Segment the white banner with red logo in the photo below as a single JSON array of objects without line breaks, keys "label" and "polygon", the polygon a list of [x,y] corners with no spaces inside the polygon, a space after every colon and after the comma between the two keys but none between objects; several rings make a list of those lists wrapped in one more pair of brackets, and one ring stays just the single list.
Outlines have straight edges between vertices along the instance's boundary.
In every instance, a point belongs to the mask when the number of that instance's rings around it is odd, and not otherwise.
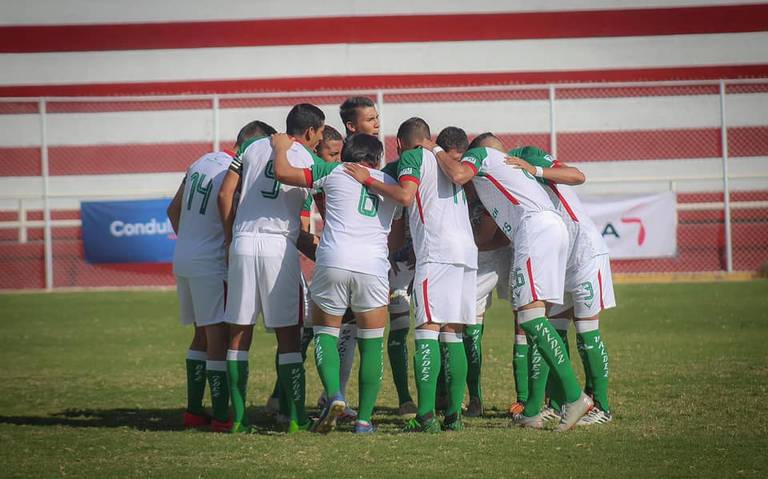
[{"label": "white banner with red logo", "polygon": [[677,220],[676,197],[674,191],[657,194],[638,196],[581,196],[582,202],[600,231],[609,248],[611,259],[655,258],[675,256],[677,252]]}]

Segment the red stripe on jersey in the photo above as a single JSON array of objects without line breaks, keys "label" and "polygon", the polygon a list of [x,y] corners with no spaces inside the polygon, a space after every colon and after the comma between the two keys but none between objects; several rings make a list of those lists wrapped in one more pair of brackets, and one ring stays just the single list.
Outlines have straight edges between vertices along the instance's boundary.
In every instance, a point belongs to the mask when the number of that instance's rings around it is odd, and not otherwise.
[{"label": "red stripe on jersey", "polygon": [[601,273],[602,272],[598,271],[598,281],[599,287],[600,303],[600,307],[602,311],[604,308],[603,293],[602,280]]},{"label": "red stripe on jersey", "polygon": [[237,155],[233,150],[224,148],[226,149],[222,149],[222,151],[228,155],[233,158],[235,158]]},{"label": "red stripe on jersey", "polygon": [[428,279],[425,279],[422,283],[422,289],[425,312],[427,317],[427,323],[432,323],[432,319],[428,296]]},{"label": "red stripe on jersey", "polygon": [[490,175],[486,174],[485,176],[504,196],[514,205],[519,205],[520,203],[497,179]]},{"label": "red stripe on jersey", "polygon": [[538,299],[535,288],[533,277],[532,266],[530,257],[529,257],[526,262],[527,271],[529,278],[529,282],[533,301],[538,301]]},{"label": "red stripe on jersey", "polygon": [[478,174],[478,170],[476,166],[472,163],[468,161],[464,161],[461,163],[468,166],[473,170],[473,174],[476,175]]},{"label": "red stripe on jersey", "polygon": [[415,199],[416,199],[417,206],[420,218],[422,224],[425,224],[425,220],[419,191],[417,190]]},{"label": "red stripe on jersey", "polygon": [[568,214],[574,222],[579,222],[578,218],[573,211],[568,203],[559,191],[556,185],[553,183],[548,182],[547,184],[553,191],[559,200],[566,210]]},{"label": "red stripe on jersey", "polygon": [[420,180],[417,178],[411,175],[404,175],[399,178],[399,182],[408,181],[412,182],[418,185],[420,184]]},{"label": "red stripe on jersey", "polygon": [[303,217],[309,217],[311,216],[310,211],[306,210],[302,210],[300,213],[300,216]]},{"label": "red stripe on jersey", "polygon": [[309,168],[305,168],[304,171],[305,179],[307,188],[308,187],[312,187],[313,183],[313,179],[312,170]]}]

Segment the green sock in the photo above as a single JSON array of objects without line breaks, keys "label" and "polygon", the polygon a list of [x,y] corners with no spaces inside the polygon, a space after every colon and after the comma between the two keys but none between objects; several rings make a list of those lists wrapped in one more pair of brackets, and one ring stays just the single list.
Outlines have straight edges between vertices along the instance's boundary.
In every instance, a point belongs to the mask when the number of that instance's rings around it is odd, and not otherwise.
[{"label": "green sock", "polygon": [[513,349],[513,370],[515,379],[516,397],[516,401],[525,404],[529,396],[528,383],[528,363],[529,347],[526,340],[525,335],[516,335],[515,343]]},{"label": "green sock", "polygon": [[281,397],[285,395],[288,405],[288,417],[299,424],[305,424],[307,420],[305,409],[305,371],[300,351],[299,352],[283,353],[278,355],[278,376],[281,386]]},{"label": "green sock", "polygon": [[302,358],[306,361],[307,352],[309,345],[312,341],[314,336],[312,328],[305,327],[302,331],[301,344],[301,350]]},{"label": "green sock", "polygon": [[445,412],[446,417],[456,414],[461,415],[465,389],[467,382],[467,358],[464,346],[463,337],[463,333],[440,333],[440,345],[443,352],[446,386],[449,397],[449,402],[448,407]]},{"label": "green sock", "polygon": [[415,334],[416,338],[415,342],[414,367],[418,405],[417,415],[422,417],[430,414],[434,414],[437,383],[437,379],[440,369],[440,348],[438,342],[439,333],[435,331],[425,330],[416,330]]},{"label": "green sock", "polygon": [[602,410],[610,413],[610,406],[608,400],[608,354],[598,328],[598,320],[591,321],[579,321],[576,323],[577,327],[577,341],[580,354],[585,367],[593,386],[593,392],[595,401]]},{"label": "green sock", "polygon": [[529,346],[528,357],[528,396],[523,413],[526,417],[533,417],[540,413],[545,396],[545,392],[550,369],[540,353],[537,343],[531,342]]},{"label": "green sock", "polygon": [[[387,350],[393,378],[397,393],[399,405],[413,400],[409,392],[408,375],[408,356],[407,337],[409,330],[406,323],[406,327],[400,329],[390,330],[387,343]],[[402,319],[409,320],[408,316],[401,318],[396,318],[395,321]],[[393,323],[391,321],[391,328]]]},{"label": "green sock", "polygon": [[467,362],[467,385],[470,398],[476,397],[482,401],[481,374],[482,360],[482,338],[484,329],[482,324],[471,325],[466,326],[463,339]]},{"label": "green sock", "polygon": [[231,398],[233,413],[233,423],[246,424],[245,412],[246,408],[247,388],[249,370],[248,355],[248,351],[238,350],[228,350],[227,355],[227,369],[229,376],[230,398]]},{"label": "green sock", "polygon": [[440,355],[440,367],[437,373],[436,390],[436,400],[440,401],[448,398],[448,393],[446,385],[445,368],[445,364],[446,362],[443,356],[443,352],[441,348],[438,348]]},{"label": "green sock", "polygon": [[359,401],[358,420],[370,422],[373,411],[381,385],[383,373],[383,366],[384,328],[372,329],[357,329],[357,342],[360,353],[359,380]]},{"label": "green sock", "polygon": [[576,401],[580,396],[582,392],[572,366],[566,352],[562,339],[545,317],[543,307],[529,310],[523,310],[518,313],[521,328],[525,331],[530,344],[536,344],[541,355],[564,388],[566,402]]},{"label": "green sock", "polygon": [[[562,386],[556,379],[554,375],[549,375],[547,383],[547,394],[549,397],[552,408],[559,412],[565,401],[565,394]],[[565,347],[565,351],[570,361],[570,353],[568,339],[568,326],[571,320],[564,320],[566,321],[556,324],[556,330],[562,340]],[[560,327],[565,325],[565,328]]]},{"label": "green sock", "polygon": [[216,361],[208,360],[206,366],[207,374],[207,378],[210,390],[212,406],[212,414],[214,419],[221,422],[227,422],[229,418],[229,401],[230,391],[227,370],[227,365],[226,361]]},{"label": "green sock", "polygon": [[330,398],[340,393],[340,358],[338,350],[338,340],[339,328],[327,327],[315,327],[314,335],[315,355],[316,366],[327,396]]},{"label": "green sock", "polygon": [[203,400],[206,384],[206,361],[207,355],[205,351],[189,350],[187,354],[186,362],[187,384],[187,411],[193,414],[204,414]]}]

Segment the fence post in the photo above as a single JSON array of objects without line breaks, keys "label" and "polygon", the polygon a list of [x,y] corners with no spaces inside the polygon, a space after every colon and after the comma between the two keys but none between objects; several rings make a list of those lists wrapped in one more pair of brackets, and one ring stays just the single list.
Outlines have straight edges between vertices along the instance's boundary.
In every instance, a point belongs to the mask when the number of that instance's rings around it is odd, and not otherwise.
[{"label": "fence post", "polygon": [[725,83],[722,79],[720,82],[720,105],[721,127],[721,138],[723,183],[724,205],[724,221],[725,237],[726,259],[726,268],[727,272],[733,272],[733,260],[732,241],[731,220],[730,195],[729,183],[728,160],[728,142],[725,95],[726,91]]},{"label": "fence post", "polygon": [[39,104],[40,120],[41,142],[41,170],[43,189],[43,211],[44,233],[44,251],[45,273],[45,289],[51,291],[54,285],[53,269],[52,232],[49,193],[50,188],[49,181],[49,164],[47,138],[46,103],[45,99],[40,99]]},{"label": "fence post", "polygon": [[220,119],[219,96],[215,93],[212,98],[213,127],[213,151],[217,152],[220,151]]},{"label": "fence post", "polygon": [[24,199],[20,198],[18,201],[18,212],[19,224],[18,239],[19,243],[27,243],[28,239],[27,222],[27,212],[26,207],[24,203]]},{"label": "fence post", "polygon": [[383,117],[384,95],[382,90],[378,90],[376,96],[376,107],[379,117],[379,124],[380,122],[378,137],[381,142],[383,146],[382,157],[382,166],[386,163],[387,159],[386,152],[386,147],[383,122]]},{"label": "fence post", "polygon": [[550,153],[554,159],[558,159],[557,148],[557,136],[555,122],[555,102],[556,94],[554,85],[549,85],[549,102],[550,124]]}]

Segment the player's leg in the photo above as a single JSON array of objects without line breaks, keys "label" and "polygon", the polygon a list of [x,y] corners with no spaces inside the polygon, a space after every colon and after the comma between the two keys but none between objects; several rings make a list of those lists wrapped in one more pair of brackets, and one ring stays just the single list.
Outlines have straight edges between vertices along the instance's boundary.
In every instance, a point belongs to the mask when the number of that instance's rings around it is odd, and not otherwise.
[{"label": "player's leg", "polygon": [[525,333],[520,327],[515,316],[516,331],[515,340],[513,348],[513,372],[515,379],[515,389],[516,395],[515,402],[509,408],[508,413],[513,416],[522,412],[529,395],[528,384],[529,380],[528,373],[529,347]]},{"label": "player's leg", "polygon": [[351,292],[351,307],[357,319],[357,341],[360,352],[359,385],[359,409],[355,429],[356,433],[369,433],[374,431],[371,418],[380,388],[383,375],[383,365],[384,331],[387,319],[387,308],[389,301],[389,282],[387,277],[360,273],[353,273],[353,280]]},{"label": "player's leg", "polygon": [[182,325],[194,325],[193,338],[186,355],[185,365],[187,382],[187,405],[183,419],[184,428],[194,428],[207,426],[210,422],[210,418],[205,413],[203,406],[203,400],[205,389],[206,363],[207,358],[204,328],[195,325],[195,318],[192,293],[188,278],[176,277],[177,291],[180,309],[180,321]]},{"label": "player's leg", "polygon": [[478,264],[476,294],[476,323],[465,326],[464,335],[464,345],[466,353],[468,366],[467,373],[467,387],[469,394],[469,401],[466,413],[467,417],[477,417],[483,415],[483,407],[481,377],[482,359],[482,339],[484,328],[484,321],[485,311],[492,305],[492,293],[498,282],[499,276],[496,270],[497,266],[497,260],[502,258],[494,250],[479,253]]},{"label": "player's leg", "polygon": [[441,367],[439,339],[440,325],[433,321],[432,310],[436,303],[429,297],[432,290],[429,286],[430,276],[430,271],[436,268],[434,263],[417,264],[414,277],[413,296],[415,311],[415,332],[414,371],[418,406],[416,416],[407,423],[402,430],[406,432],[440,432],[440,425],[435,416],[435,406],[437,379]]},{"label": "player's leg", "polygon": [[[351,309],[348,309],[342,318],[342,324],[340,329],[339,342],[338,346],[340,359],[340,380],[341,392],[344,397],[347,397],[347,387],[351,374],[355,358],[358,326],[354,314]],[[347,406],[340,420],[354,420],[357,416],[357,412],[348,405]]]},{"label": "player's leg", "polygon": [[[564,389],[566,402],[565,409],[559,430],[570,429],[591,406],[591,400],[582,392],[571,364],[566,354],[562,339],[546,317],[546,301],[551,301],[555,304],[561,304],[564,290],[567,249],[567,232],[561,219],[553,214],[546,212],[531,218],[518,229],[519,233],[515,239],[515,275],[517,279],[514,292],[518,320],[521,328],[525,331],[529,344],[536,349],[536,354],[540,354],[544,362],[550,369]],[[529,391],[528,403],[540,400],[533,395],[539,391]],[[533,405],[529,410],[524,412],[522,416],[529,419],[538,417],[525,414],[536,410]]]},{"label": "player's leg", "polygon": [[390,273],[389,321],[390,325],[389,335],[387,339],[387,351],[392,374],[398,397],[399,412],[400,416],[411,416],[415,415],[417,409],[409,390],[408,365],[408,351],[407,340],[410,324],[410,296],[408,292],[409,283],[413,280],[413,272],[405,262],[398,262],[398,274]]},{"label": "player's leg", "polygon": [[[572,319],[572,308],[570,307],[564,311],[559,307],[562,305],[553,305],[549,313],[551,323],[561,338],[565,348],[565,352],[570,362],[570,351],[568,339],[568,332]],[[559,382],[555,380],[553,376],[548,375],[547,380],[546,394],[549,399],[549,406],[545,415],[544,419],[551,419],[560,413],[561,407],[565,401],[564,392]]]},{"label": "player's leg", "polygon": [[277,360],[278,380],[280,384],[280,396],[285,403],[282,407],[282,412],[289,418],[289,432],[296,432],[304,426],[308,426],[308,421],[305,409],[305,371],[300,348],[302,327],[298,324],[292,326],[275,328],[277,343]]}]

